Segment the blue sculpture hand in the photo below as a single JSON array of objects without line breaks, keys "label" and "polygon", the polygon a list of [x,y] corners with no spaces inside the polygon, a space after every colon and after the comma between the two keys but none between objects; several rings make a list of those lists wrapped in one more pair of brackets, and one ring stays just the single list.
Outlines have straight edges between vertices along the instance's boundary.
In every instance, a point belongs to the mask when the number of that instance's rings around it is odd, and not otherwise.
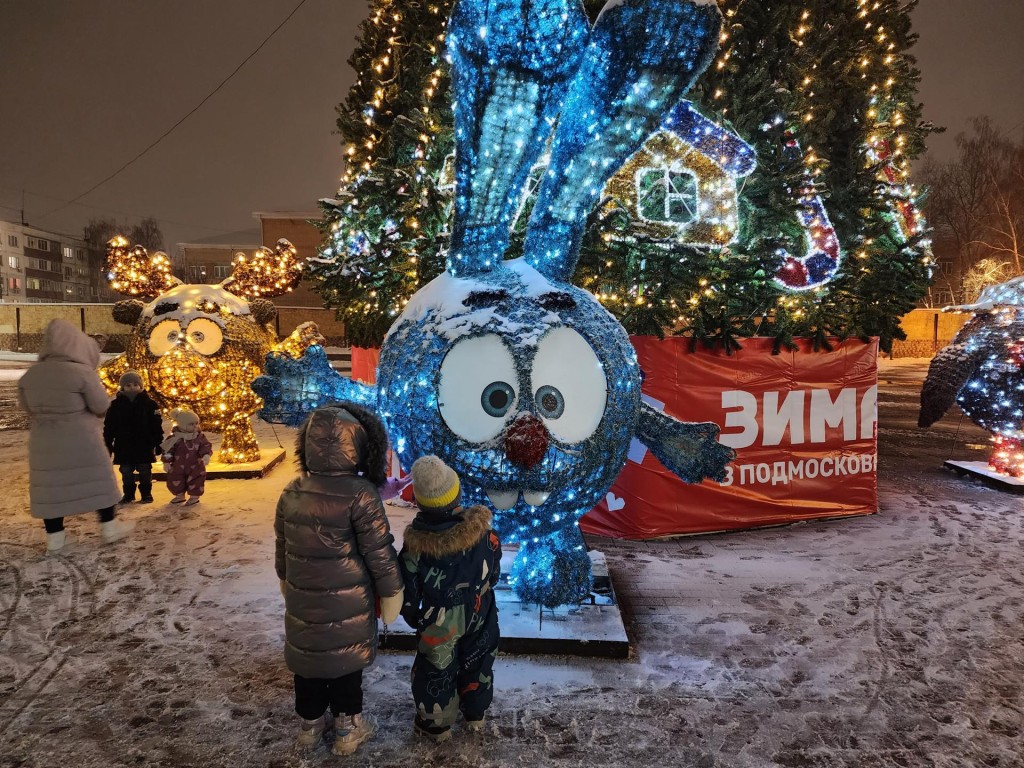
[{"label": "blue sculpture hand", "polygon": [[719,426],[711,422],[693,423],[681,422],[656,410],[645,403],[642,404],[637,436],[667,468],[688,483],[696,483],[708,478],[719,481],[726,479],[726,465],[737,457],[733,449],[718,442]]},{"label": "blue sculpture hand", "polygon": [[296,426],[302,423],[310,412],[318,407],[335,401],[346,400],[370,406],[375,399],[375,389],[346,378],[332,368],[323,347],[318,345],[311,345],[298,360],[277,352],[267,354],[264,374],[256,378],[251,385],[254,392],[263,399],[264,404],[258,415],[264,421]]}]

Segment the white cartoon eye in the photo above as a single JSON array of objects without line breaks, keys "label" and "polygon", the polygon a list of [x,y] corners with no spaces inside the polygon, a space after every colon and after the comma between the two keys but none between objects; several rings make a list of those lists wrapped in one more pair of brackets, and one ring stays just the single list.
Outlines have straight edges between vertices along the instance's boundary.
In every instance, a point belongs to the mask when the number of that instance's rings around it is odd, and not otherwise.
[{"label": "white cartoon eye", "polygon": [[190,322],[187,328],[187,340],[190,346],[202,355],[212,355],[221,348],[223,341],[223,332],[218,324],[207,318],[196,318]]},{"label": "white cartoon eye", "polygon": [[559,327],[552,330],[541,339],[533,362],[532,379],[535,406],[546,427],[556,439],[568,443],[578,443],[591,436],[597,428],[605,412],[608,386],[604,370],[592,347],[577,331],[564,327]]},{"label": "white cartoon eye", "polygon": [[164,355],[176,346],[181,335],[181,329],[178,320],[167,319],[159,322],[151,328],[148,340],[148,346],[151,353],[157,357]]},{"label": "white cartoon eye", "polygon": [[438,391],[438,406],[442,417],[447,425],[456,435],[470,442],[482,442],[493,438],[501,432],[516,401],[518,377],[512,353],[497,335],[490,334],[459,341],[447,354],[441,364]]}]

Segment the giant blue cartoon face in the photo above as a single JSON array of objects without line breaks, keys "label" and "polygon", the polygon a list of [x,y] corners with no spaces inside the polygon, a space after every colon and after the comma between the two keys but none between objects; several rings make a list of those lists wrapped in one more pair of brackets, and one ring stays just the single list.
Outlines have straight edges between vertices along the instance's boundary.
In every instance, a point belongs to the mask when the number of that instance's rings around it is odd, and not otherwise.
[{"label": "giant blue cartoon face", "polygon": [[[689,482],[723,477],[733,451],[717,443],[718,425],[681,423],[642,404],[638,364],[625,330],[589,293],[570,285],[586,220],[608,178],[654,132],[715,54],[722,19],[714,0],[611,0],[591,30],[578,0],[458,0],[448,26],[456,141],[456,199],[447,271],[414,295],[382,345],[376,388],[354,383],[333,373],[322,350],[313,346],[300,362],[270,355],[265,375],[252,385],[265,400],[264,419],[297,424],[313,406],[345,398],[373,407],[383,419],[404,467],[429,452],[441,456],[461,475],[465,501],[491,506],[503,542],[520,546],[509,580],[521,600],[554,606],[582,600],[590,589],[590,564],[577,521],[603,497],[622,468],[631,439],[636,436],[670,469]],[[528,223],[524,259],[503,260],[527,173],[547,143],[557,114],[550,160]]]},{"label": "giant blue cartoon face", "polygon": [[[436,453],[458,472],[462,480],[464,501],[489,505],[496,513],[496,527],[503,542],[536,551],[528,560],[535,575],[560,559],[542,543],[570,528],[603,497],[621,469],[640,411],[640,374],[633,348],[620,324],[584,290],[546,280],[520,259],[477,279],[458,279],[445,273],[416,295],[388,336],[378,366],[378,411],[398,438],[395,445],[404,467],[426,453]],[[560,566],[559,581],[588,579],[581,557],[568,557]]]}]

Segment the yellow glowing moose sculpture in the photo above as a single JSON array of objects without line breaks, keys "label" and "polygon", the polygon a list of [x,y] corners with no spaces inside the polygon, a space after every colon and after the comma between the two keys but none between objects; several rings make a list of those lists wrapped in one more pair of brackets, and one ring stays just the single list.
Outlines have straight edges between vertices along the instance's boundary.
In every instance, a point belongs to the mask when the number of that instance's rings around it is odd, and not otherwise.
[{"label": "yellow glowing moose sculpture", "polygon": [[183,284],[171,274],[170,261],[164,252],[149,253],[118,235],[108,243],[106,274],[114,290],[134,298],[118,302],[112,310],[115,321],[134,327],[124,353],[103,366],[99,372],[109,392],[116,391],[121,373],[129,369],[136,370],[166,417],[173,408],[185,407],[197,413],[203,430],[223,433],[218,461],[229,464],[257,461],[261,455],[252,426],[252,416],[263,404],[249,384],[262,373],[266,355],[273,350],[297,358],[309,345],[325,343],[314,322],[302,324],[286,339],[279,340],[272,325],[278,309],[266,298],[283,294],[295,287],[303,269],[293,244],[281,239],[273,251],[261,247],[252,258],[240,253],[235,256],[232,275],[219,284]]}]

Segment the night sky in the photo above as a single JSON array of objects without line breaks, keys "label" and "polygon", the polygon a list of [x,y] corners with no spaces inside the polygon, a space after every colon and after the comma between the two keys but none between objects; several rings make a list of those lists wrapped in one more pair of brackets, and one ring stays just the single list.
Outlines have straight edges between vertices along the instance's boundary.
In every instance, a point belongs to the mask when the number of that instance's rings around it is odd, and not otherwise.
[{"label": "night sky", "polygon": [[[358,23],[367,15],[364,0],[306,0],[295,14],[227,84],[143,158],[74,205],[57,210],[126,163],[189,112],[244,60],[296,7],[300,0],[147,0],[0,0],[0,202],[0,218],[18,221],[23,189],[28,223],[77,235],[91,215],[133,219],[151,214],[160,221],[169,246],[258,227],[251,212],[279,210],[314,212],[316,198],[334,195],[342,165],[339,137],[334,134],[334,110],[355,77],[347,65]],[[1020,0],[922,0],[913,17],[921,38],[915,50],[923,76],[921,94],[926,118],[949,129],[929,141],[930,153],[940,160],[952,156],[955,136],[973,115],[990,114],[998,126],[1019,136],[1024,126],[1024,2]]]}]

